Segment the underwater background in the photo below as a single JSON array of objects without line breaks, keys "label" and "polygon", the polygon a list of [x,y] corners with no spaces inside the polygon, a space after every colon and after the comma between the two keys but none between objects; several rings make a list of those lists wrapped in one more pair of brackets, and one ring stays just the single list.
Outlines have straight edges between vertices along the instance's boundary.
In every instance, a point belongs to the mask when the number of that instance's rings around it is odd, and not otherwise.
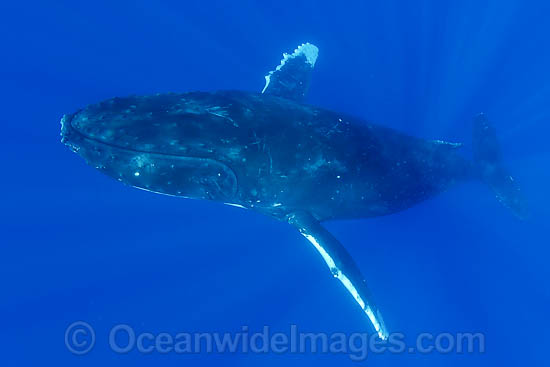
[{"label": "underwater background", "polygon": [[[56,365],[60,366],[145,365],[303,366],[308,365],[433,366],[548,365],[550,290],[549,250],[550,122],[550,3],[543,1],[499,0],[489,1],[185,1],[5,1],[0,4],[1,155],[0,268],[0,365],[9,366]],[[262,91],[265,74],[280,63],[282,52],[291,52],[302,42],[316,43],[320,50],[307,103],[350,114],[424,138],[464,142],[464,155],[471,154],[471,125],[476,114],[485,111],[499,133],[505,161],[529,201],[531,216],[521,222],[497,202],[488,187],[476,182],[458,185],[445,193],[399,214],[372,219],[330,222],[325,224],[351,253],[370,285],[390,332],[401,332],[411,344],[419,333],[480,332],[486,337],[484,353],[371,353],[359,363],[342,353],[139,353],[116,353],[109,347],[108,332],[114,325],[127,324],[140,333],[217,332],[261,331],[265,324],[274,332],[287,332],[292,324],[306,332],[340,333],[371,332],[368,322],[341,284],[333,279],[313,247],[293,227],[253,212],[214,203],[171,198],[126,187],[93,169],[59,142],[60,116],[112,96],[226,89]],[[66,328],[76,321],[84,321],[95,328],[95,347],[83,356],[71,353],[65,344]]]}]

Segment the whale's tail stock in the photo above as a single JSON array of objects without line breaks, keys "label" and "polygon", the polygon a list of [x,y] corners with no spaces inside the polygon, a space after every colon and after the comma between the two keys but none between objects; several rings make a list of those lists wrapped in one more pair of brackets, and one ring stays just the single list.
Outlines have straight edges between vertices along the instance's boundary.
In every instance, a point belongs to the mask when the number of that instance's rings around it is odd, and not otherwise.
[{"label": "whale's tail stock", "polygon": [[477,176],[491,188],[500,202],[505,206],[511,209],[518,218],[524,219],[528,216],[528,212],[526,202],[517,183],[502,164],[501,152],[495,129],[489,122],[485,114],[479,114],[474,121],[473,132],[473,150],[474,164]]}]

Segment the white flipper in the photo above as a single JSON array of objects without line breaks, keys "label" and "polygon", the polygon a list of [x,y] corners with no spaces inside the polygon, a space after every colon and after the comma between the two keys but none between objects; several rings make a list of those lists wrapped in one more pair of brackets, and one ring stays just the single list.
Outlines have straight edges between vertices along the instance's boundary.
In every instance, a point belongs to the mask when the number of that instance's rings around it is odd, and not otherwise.
[{"label": "white flipper", "polygon": [[288,54],[284,53],[280,64],[275,69],[265,76],[266,82],[262,93],[274,95],[300,102],[304,99],[308,89],[312,71],[316,62],[318,55],[318,48],[314,45],[309,43],[305,43],[296,48],[292,54]]},{"label": "white flipper", "polygon": [[354,298],[357,303],[365,313],[381,340],[387,340],[388,334],[380,312],[374,303],[373,298],[359,269],[349,254],[336,238],[321,225],[311,214],[304,212],[291,213],[287,218],[289,223],[295,226],[303,236],[307,238],[314,246],[323,258],[334,277],[338,279],[346,288]]}]

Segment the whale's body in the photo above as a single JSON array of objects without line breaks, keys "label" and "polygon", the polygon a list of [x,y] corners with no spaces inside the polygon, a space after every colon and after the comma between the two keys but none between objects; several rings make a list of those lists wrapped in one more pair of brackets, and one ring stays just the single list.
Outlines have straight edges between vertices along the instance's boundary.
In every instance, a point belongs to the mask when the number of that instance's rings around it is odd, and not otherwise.
[{"label": "whale's body", "polygon": [[474,161],[463,158],[458,152],[459,144],[420,139],[346,115],[303,104],[310,73],[316,59],[316,48],[308,44],[300,47],[291,55],[286,55],[279,67],[268,75],[264,93],[248,93],[238,91],[175,93],[116,98],[86,107],[74,114],[64,116],[62,122],[62,140],[99,170],[129,185],[159,193],[190,198],[213,200],[254,210],[293,224],[317,248],[333,274],[344,284],[367,315],[381,339],[387,337],[387,331],[359,270],[340,243],[318,223],[330,219],[362,218],[391,214],[408,208],[447,189],[456,182],[478,178],[490,184],[503,202],[517,212],[521,211],[522,203],[516,186],[501,166],[494,132],[483,116],[477,118],[474,131]]},{"label": "whale's body", "polygon": [[[388,128],[343,115],[271,95],[230,91],[208,93],[163,94],[112,99],[83,109],[66,122],[66,136],[72,135],[72,144],[88,144],[96,150],[104,150],[100,158],[88,157],[99,169],[131,185],[166,194],[222,201],[257,210],[280,219],[297,210],[307,211],[319,220],[369,217],[389,214],[405,209],[448,188],[454,182],[472,177],[471,164],[456,152],[458,145],[437,141],[429,141],[409,136]],[[211,164],[211,170],[191,177],[200,178],[203,193],[189,192],[188,174],[185,170],[178,173],[161,163],[173,159],[176,166],[184,159],[200,158]],[[108,126],[103,126],[101,121],[108,121]]]}]

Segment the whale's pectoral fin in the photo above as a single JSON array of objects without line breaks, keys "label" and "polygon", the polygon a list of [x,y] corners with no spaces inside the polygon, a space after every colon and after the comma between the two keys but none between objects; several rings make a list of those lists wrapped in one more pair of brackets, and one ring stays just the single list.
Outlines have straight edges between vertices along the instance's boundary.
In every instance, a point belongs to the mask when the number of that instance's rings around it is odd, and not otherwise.
[{"label": "whale's pectoral fin", "polygon": [[284,53],[280,64],[275,69],[265,76],[266,82],[262,93],[278,96],[300,102],[304,99],[308,89],[311,76],[318,54],[318,48],[311,44],[307,43],[301,45],[291,54]]},{"label": "whale's pectoral fin", "polygon": [[388,337],[388,333],[379,310],[374,303],[373,299],[364,279],[357,266],[349,254],[337,239],[329,232],[310,214],[306,212],[296,212],[287,216],[288,222],[296,227],[304,237],[306,237],[314,246],[323,258],[335,278],[339,279],[341,283],[345,286],[368,317],[379,337],[385,341]]}]

